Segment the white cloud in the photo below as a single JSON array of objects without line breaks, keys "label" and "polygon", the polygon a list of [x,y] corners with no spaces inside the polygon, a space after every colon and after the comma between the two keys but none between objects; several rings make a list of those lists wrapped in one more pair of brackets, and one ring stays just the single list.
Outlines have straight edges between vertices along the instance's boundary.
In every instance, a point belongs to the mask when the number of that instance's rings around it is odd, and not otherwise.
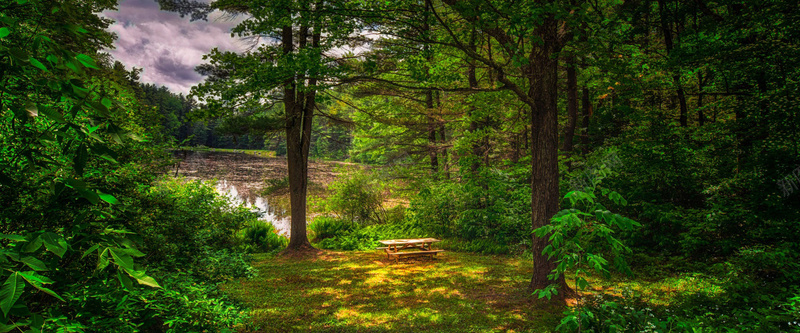
[{"label": "white cloud", "polygon": [[230,36],[230,29],[237,23],[219,19],[220,14],[212,15],[209,21],[200,21],[190,22],[188,17],[181,18],[177,13],[162,12],[155,0],[124,0],[120,2],[118,11],[105,11],[104,15],[117,21],[108,29],[118,35],[114,50],[108,51],[112,56],[130,68],[135,66],[143,69],[141,77],[142,82],[166,86],[176,93],[187,93],[192,86],[202,81],[202,76],[195,72],[194,68],[203,62],[202,57],[215,47],[227,51],[242,51],[247,47],[246,43]]}]

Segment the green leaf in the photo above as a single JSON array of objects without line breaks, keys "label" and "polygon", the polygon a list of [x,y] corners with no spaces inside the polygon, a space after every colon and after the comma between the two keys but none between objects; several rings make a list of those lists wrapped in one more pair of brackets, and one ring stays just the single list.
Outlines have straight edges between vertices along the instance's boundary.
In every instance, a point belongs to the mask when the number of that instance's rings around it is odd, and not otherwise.
[{"label": "green leaf", "polygon": [[[69,61],[66,61],[64,65],[69,69],[73,71],[74,73],[79,74],[81,73],[81,71],[73,62]],[[85,94],[84,92],[82,96],[77,89],[77,87],[73,86],[73,91],[82,98],[83,96],[84,98]]]},{"label": "green leaf", "polygon": [[23,247],[23,252],[30,253],[35,251],[39,249],[43,244],[41,238],[37,236],[36,238],[35,238]]},{"label": "green leaf", "polygon": [[77,60],[86,67],[96,69],[98,69],[97,64],[96,66],[95,60],[88,56],[83,54],[78,54],[76,57]]},{"label": "green leaf", "polygon": [[136,277],[136,280],[141,284],[155,288],[161,288],[161,287],[154,278],[144,275],[146,276]]},{"label": "green leaf", "polygon": [[45,271],[49,270],[45,263],[38,259],[34,257],[30,256],[28,256],[20,258],[21,263],[22,262],[32,269],[36,271]]},{"label": "green leaf", "polygon": [[80,195],[91,203],[94,204],[98,204],[100,199],[96,192],[89,190],[76,188],[77,193]]},{"label": "green leaf", "polygon": [[100,253],[98,261],[98,267],[97,265],[98,270],[102,270],[109,265],[109,261],[108,256],[109,252],[109,248],[106,248],[105,250]]},{"label": "green leaf", "polygon": [[116,264],[124,269],[132,271],[134,270],[133,263],[133,259],[130,255],[119,249],[109,248],[111,256],[113,257]]},{"label": "green leaf", "polygon": [[122,285],[126,290],[133,290],[133,286],[132,282],[129,277],[125,274],[124,274],[119,270],[118,269],[117,274],[118,279]]},{"label": "green leaf", "polygon": [[0,239],[8,239],[12,241],[18,242],[22,241],[26,241],[26,240],[23,236],[15,235],[11,234],[13,235],[0,234]]},{"label": "green leaf", "polygon": [[98,196],[99,194],[100,199],[110,204],[117,204],[120,202],[112,195],[108,194],[98,191]]},{"label": "green leaf", "polygon": [[67,249],[67,244],[65,240],[60,236],[54,233],[50,232],[46,232],[40,236],[47,250],[55,254],[61,258],[66,253]]},{"label": "green leaf", "polygon": [[52,120],[56,121],[60,123],[64,123],[66,122],[63,116],[61,113],[50,107],[40,105],[38,109],[39,109],[39,113],[42,114],[48,118]]},{"label": "green leaf", "polygon": [[47,69],[41,62],[36,59],[30,56],[29,61],[33,66],[38,68],[46,72],[47,70]]},{"label": "green leaf", "polygon": [[11,324],[11,325],[0,323],[0,333],[3,333],[10,332],[18,328],[19,326],[19,324]]},{"label": "green leaf", "polygon": [[100,155],[100,157],[105,159],[113,163],[118,163],[117,159],[116,161],[117,156],[116,152],[110,149],[106,146],[102,144],[95,144],[89,146],[92,151],[99,155]]},{"label": "green leaf", "polygon": [[50,295],[59,299],[60,300],[65,302],[65,300],[53,291],[43,286],[43,284],[50,284],[54,282],[46,277],[36,274],[33,272],[19,272],[20,276],[22,277],[30,284],[35,288]]},{"label": "green leaf", "polygon": [[146,255],[142,252],[134,248],[126,248],[120,250],[134,257],[142,257]]},{"label": "green leaf", "polygon": [[81,258],[82,259],[86,257],[88,255],[97,250],[100,246],[100,244],[95,244],[95,245],[91,247],[87,250],[84,253]]},{"label": "green leaf", "polygon": [[31,329],[25,332],[37,333],[41,333],[42,332],[42,328],[44,324],[44,318],[40,315],[35,313],[31,315],[30,325],[29,323],[29,325]]},{"label": "green leaf", "polygon": [[0,308],[6,317],[7,317],[10,310],[19,298],[23,291],[25,286],[23,278],[19,274],[18,272],[13,272],[0,288]]},{"label": "green leaf", "polygon": [[157,288],[161,288],[161,286],[157,283],[155,279],[147,275],[145,271],[140,271],[126,270],[127,273],[132,277],[136,279],[138,283],[152,287]]},{"label": "green leaf", "polygon": [[0,29],[0,38],[3,38],[9,35],[11,32],[7,27],[3,27],[1,28]]}]

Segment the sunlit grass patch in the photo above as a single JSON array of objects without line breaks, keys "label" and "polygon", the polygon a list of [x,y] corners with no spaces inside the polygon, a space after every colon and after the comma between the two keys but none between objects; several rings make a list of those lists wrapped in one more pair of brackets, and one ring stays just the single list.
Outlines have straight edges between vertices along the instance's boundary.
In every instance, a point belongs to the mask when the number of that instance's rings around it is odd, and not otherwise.
[{"label": "sunlit grass patch", "polygon": [[259,277],[229,283],[223,287],[230,295],[250,306],[254,332],[313,331],[347,332],[423,330],[441,332],[548,332],[557,324],[561,314],[560,309],[549,311],[537,310],[525,289],[530,277],[531,266],[518,264],[519,258],[448,252],[432,260],[409,261],[391,265],[380,251],[361,252],[326,252],[315,259],[297,261],[266,255],[257,255],[253,263],[259,271]]},{"label": "sunlit grass patch", "polygon": [[[529,259],[507,256],[492,256],[449,251],[433,259],[403,261],[398,264],[390,263],[382,251],[348,252],[326,251],[314,259],[298,260],[266,255],[256,255],[253,262],[259,273],[258,277],[229,283],[223,289],[250,308],[253,325],[250,332],[312,331],[317,332],[372,332],[424,330],[438,332],[548,332],[558,325],[563,309],[544,309],[537,307],[527,288],[532,272],[532,265]],[[654,306],[667,306],[675,300],[693,293],[715,294],[724,292],[721,282],[705,275],[687,273],[647,280],[616,276],[610,279],[586,276],[592,286],[581,295],[604,294],[626,297],[636,295]],[[567,283],[573,284],[574,280],[568,275]]]},{"label": "sunlit grass patch", "polygon": [[[645,280],[632,277],[618,277],[611,279],[605,279],[594,276],[584,276],[592,285],[591,289],[585,291],[582,295],[605,294],[617,296],[634,295],[643,299],[654,306],[668,306],[676,300],[692,294],[700,294],[714,296],[724,293],[724,282],[713,276],[697,273],[682,273],[677,275]],[[569,285],[574,285],[574,280],[568,277],[567,281]]]}]

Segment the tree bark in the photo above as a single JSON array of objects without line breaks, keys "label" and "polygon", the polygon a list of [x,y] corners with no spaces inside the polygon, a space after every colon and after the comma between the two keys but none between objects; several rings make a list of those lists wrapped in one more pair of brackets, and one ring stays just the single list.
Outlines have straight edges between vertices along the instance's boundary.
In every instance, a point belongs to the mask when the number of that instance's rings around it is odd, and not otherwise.
[{"label": "tree bark", "polygon": [[562,149],[569,156],[573,148],[573,141],[575,130],[577,124],[578,110],[578,94],[577,83],[576,64],[574,56],[569,56],[567,60],[567,106],[568,122],[565,131]]},{"label": "tree bark", "polygon": [[428,119],[428,132],[429,150],[430,164],[433,175],[437,173],[439,169],[439,165],[437,153],[437,125],[435,119],[433,115],[434,110],[433,99],[433,94],[432,90],[426,90],[426,111]]},{"label": "tree bark", "polygon": [[[475,175],[480,167],[481,161],[484,155],[485,140],[482,138],[479,140],[473,140],[471,149],[474,159],[470,166],[471,172]],[[469,130],[474,136],[476,132],[482,131],[483,127],[483,121],[478,118],[476,114],[477,108],[476,103],[474,100],[468,109],[470,121]],[[469,88],[474,89],[478,88],[478,82],[476,72],[475,60],[470,60],[468,63],[468,71],[467,73]],[[470,37],[469,46],[472,50],[476,50],[477,46],[476,39],[476,29],[473,28]]]},{"label": "tree bark", "polygon": [[[561,49],[557,28],[557,21],[552,17],[547,17],[536,30],[535,34],[543,42],[534,46],[530,56],[530,67],[528,71],[530,86],[529,95],[532,101],[532,181],[531,186],[533,194],[531,208],[532,227],[534,229],[547,225],[558,210],[559,190],[559,180],[557,156],[558,148],[557,98],[558,70],[558,61],[552,57]],[[534,270],[530,285],[531,290],[543,289],[552,283],[547,277],[557,266],[542,253],[549,242],[547,237],[542,238],[533,235]],[[569,289],[562,275],[556,282],[559,286],[559,293],[555,296],[556,300],[563,300]]]},{"label": "tree bark", "polygon": [[589,146],[589,124],[590,118],[592,111],[592,107],[589,96],[589,91],[587,87],[583,87],[582,92],[582,127],[581,139],[582,151],[584,155],[588,154]]},{"label": "tree bark", "polygon": [[[670,56],[674,47],[674,44],[671,27],[667,20],[667,15],[666,0],[658,0],[658,2],[660,13],[661,26],[664,37],[667,54],[668,58]],[[684,127],[688,126],[688,108],[686,102],[685,94],[682,86],[679,74],[675,73],[672,75],[673,82],[676,87],[680,111],[679,116],[679,121],[681,126]]]},{"label": "tree bark", "polygon": [[[532,44],[527,65],[511,68],[512,72],[520,70],[528,81],[528,91],[508,76],[505,69],[508,64],[495,61],[487,58],[460,42],[456,44],[464,54],[494,69],[497,81],[501,83],[524,103],[532,113],[531,162],[532,175],[531,180],[532,195],[531,212],[532,225],[534,229],[548,224],[558,210],[559,192],[558,162],[557,83],[558,60],[553,58],[561,49],[561,39],[558,29],[558,21],[550,13],[535,30],[533,34],[537,41]],[[484,22],[479,14],[465,9],[473,7],[456,5],[462,0],[442,0],[468,21],[496,40],[510,55],[521,49],[515,47],[514,35],[508,33],[494,22]],[[548,238],[534,237],[532,248],[534,259],[534,270],[530,285],[532,290],[545,288],[552,283],[547,277],[557,265],[541,253],[549,243]],[[563,301],[566,295],[573,293],[566,284],[563,275],[555,282],[558,286],[558,295],[555,295],[556,301]],[[449,29],[445,30],[457,41],[459,37]],[[440,15],[435,18],[443,25],[447,25]],[[547,5],[550,0],[538,0],[541,5]]]},{"label": "tree bark", "polygon": [[[287,162],[289,183],[291,223],[290,240],[283,254],[289,254],[313,250],[307,236],[307,222],[306,218],[307,204],[308,155],[310,146],[311,126],[315,104],[315,89],[301,89],[310,88],[316,84],[316,79],[293,76],[285,80],[283,101],[286,115],[286,130]],[[294,51],[293,28],[285,25],[282,29],[282,46],[284,54],[289,54]],[[306,47],[308,36],[308,27],[301,27],[298,43],[300,47]],[[312,47],[319,46],[320,34],[316,33],[312,37]],[[307,79],[308,87],[303,87]],[[302,88],[298,90],[298,83]]]}]

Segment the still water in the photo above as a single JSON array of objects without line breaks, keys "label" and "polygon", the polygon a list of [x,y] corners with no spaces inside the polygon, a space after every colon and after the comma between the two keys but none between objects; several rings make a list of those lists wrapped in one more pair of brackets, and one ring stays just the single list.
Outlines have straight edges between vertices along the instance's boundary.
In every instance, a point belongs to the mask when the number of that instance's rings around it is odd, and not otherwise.
[{"label": "still water", "polygon": [[269,197],[262,195],[265,185],[264,179],[280,177],[285,169],[285,160],[276,158],[266,158],[253,156],[245,154],[212,152],[178,151],[173,154],[180,162],[172,172],[176,175],[184,176],[188,179],[208,181],[216,180],[215,189],[229,199],[232,204],[245,206],[259,214],[261,220],[272,224],[280,234],[289,236],[290,228],[290,219],[286,210],[270,204]]},{"label": "still water", "polygon": [[270,223],[275,227],[279,234],[290,236],[290,224],[291,222],[289,217],[284,217],[285,212],[271,207],[267,198],[260,196],[241,196],[235,182],[230,182],[225,179],[219,179],[215,187],[217,191],[227,197],[230,202],[235,205],[243,205],[255,212],[259,214],[259,219]]}]

